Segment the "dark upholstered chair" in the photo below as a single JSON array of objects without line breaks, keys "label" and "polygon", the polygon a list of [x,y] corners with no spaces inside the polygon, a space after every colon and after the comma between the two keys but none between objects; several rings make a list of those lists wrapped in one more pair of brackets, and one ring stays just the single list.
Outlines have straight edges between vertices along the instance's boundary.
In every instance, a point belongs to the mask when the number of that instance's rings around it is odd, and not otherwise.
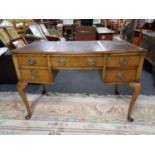
[{"label": "dark upholstered chair", "polygon": [[80,40],[81,41],[86,40],[84,41],[91,40],[96,40],[96,37],[97,31],[95,27],[87,26],[79,26],[76,30],[75,36],[75,40]]},{"label": "dark upholstered chair", "polygon": [[9,51],[0,56],[0,83],[15,83],[17,82],[17,78],[14,65],[12,57],[10,52]]}]

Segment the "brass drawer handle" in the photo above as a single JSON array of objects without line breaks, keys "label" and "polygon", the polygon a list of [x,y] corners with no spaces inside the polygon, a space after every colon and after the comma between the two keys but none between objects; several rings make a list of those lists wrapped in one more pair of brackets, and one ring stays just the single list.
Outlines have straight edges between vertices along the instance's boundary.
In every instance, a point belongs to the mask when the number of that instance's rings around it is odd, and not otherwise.
[{"label": "brass drawer handle", "polygon": [[38,71],[34,70],[31,70],[31,75],[33,79],[38,77]]},{"label": "brass drawer handle", "polygon": [[124,80],[125,78],[125,77],[123,73],[117,73],[116,76],[116,78],[120,80]]},{"label": "brass drawer handle", "polygon": [[29,65],[35,65],[36,63],[36,59],[34,57],[30,57],[27,62],[28,62]]},{"label": "brass drawer handle", "polygon": [[67,61],[66,60],[65,58],[60,58],[58,61],[59,64],[64,65],[65,65]]},{"label": "brass drawer handle", "polygon": [[128,59],[126,58],[120,58],[119,61],[120,64],[124,65],[128,65]]},{"label": "brass drawer handle", "polygon": [[87,62],[88,62],[89,65],[94,65],[95,64],[95,60],[92,58],[88,58]]}]

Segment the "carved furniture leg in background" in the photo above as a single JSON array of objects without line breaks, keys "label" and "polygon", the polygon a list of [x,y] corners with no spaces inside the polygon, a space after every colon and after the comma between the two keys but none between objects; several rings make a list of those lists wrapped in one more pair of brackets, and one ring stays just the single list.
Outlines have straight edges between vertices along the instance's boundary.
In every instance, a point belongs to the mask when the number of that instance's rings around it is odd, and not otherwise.
[{"label": "carved furniture leg in background", "polygon": [[25,82],[18,82],[17,85],[17,90],[19,93],[25,105],[27,112],[27,116],[26,114],[25,119],[30,119],[32,114],[31,113],[30,107],[26,96],[25,89],[27,85],[27,83]]},{"label": "carved furniture leg in background", "polygon": [[137,98],[141,91],[141,84],[139,83],[132,83],[128,85],[132,88],[133,92],[132,98],[131,98],[128,110],[127,120],[130,122],[133,122],[134,120],[131,116],[132,110]]},{"label": "carved furniture leg in background", "polygon": [[45,94],[43,95],[47,94],[46,85],[45,84],[41,85],[43,86],[42,94]]},{"label": "carved furniture leg in background", "polygon": [[119,89],[119,85],[117,84],[115,84],[115,95],[119,95],[120,94]]}]

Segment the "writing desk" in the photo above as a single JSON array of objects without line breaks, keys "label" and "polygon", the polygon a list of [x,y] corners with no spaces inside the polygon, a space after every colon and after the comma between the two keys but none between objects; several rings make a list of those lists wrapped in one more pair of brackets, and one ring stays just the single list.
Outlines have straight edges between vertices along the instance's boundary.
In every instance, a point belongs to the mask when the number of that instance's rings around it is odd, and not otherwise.
[{"label": "writing desk", "polygon": [[132,109],[139,94],[141,89],[140,80],[144,58],[145,51],[141,48],[126,42],[114,41],[68,41],[60,42],[40,41],[27,45],[26,47],[12,51],[13,55],[13,58],[18,78],[17,89],[26,107],[27,113],[26,119],[30,119],[31,113],[30,107],[26,96],[25,89],[28,83],[32,83],[47,84],[54,82],[54,71],[62,69],[83,69],[81,70],[90,69],[101,69],[101,78],[104,83],[111,84],[120,84],[127,83],[133,90],[133,94],[130,101],[129,106],[127,117],[128,121],[133,121],[130,115],[131,115]]}]

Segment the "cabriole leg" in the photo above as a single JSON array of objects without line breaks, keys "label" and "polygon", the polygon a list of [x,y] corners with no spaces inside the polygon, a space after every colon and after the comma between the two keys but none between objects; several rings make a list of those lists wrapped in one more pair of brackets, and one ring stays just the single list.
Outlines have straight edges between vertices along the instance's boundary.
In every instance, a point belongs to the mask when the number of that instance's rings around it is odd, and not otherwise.
[{"label": "cabriole leg", "polygon": [[133,94],[131,98],[128,110],[127,120],[130,122],[133,122],[134,120],[131,116],[132,110],[137,98],[141,91],[141,84],[139,83],[132,83],[128,85],[132,88],[133,91]]},{"label": "cabriole leg", "polygon": [[25,119],[30,119],[32,114],[30,108],[28,101],[26,96],[25,89],[27,85],[27,83],[25,82],[18,82],[17,85],[17,90],[21,97],[25,106],[27,111],[27,116],[26,114]]}]

